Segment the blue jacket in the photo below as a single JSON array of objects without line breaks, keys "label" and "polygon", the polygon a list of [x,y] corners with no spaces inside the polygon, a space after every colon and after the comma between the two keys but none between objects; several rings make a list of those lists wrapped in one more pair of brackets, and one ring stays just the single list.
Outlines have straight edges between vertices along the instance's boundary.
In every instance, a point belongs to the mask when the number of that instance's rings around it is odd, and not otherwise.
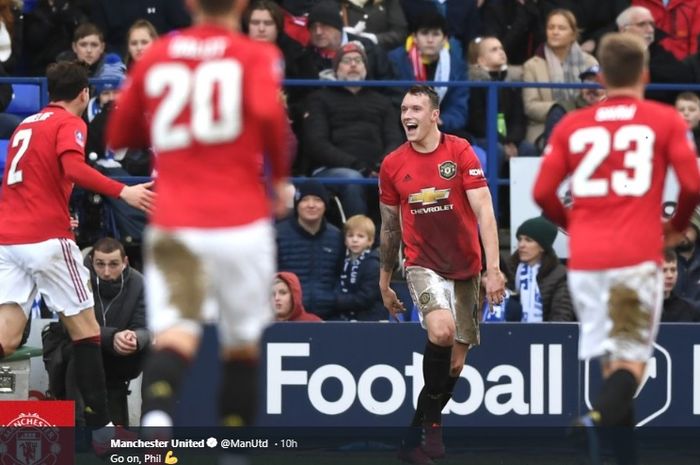
[{"label": "blue jacket", "polygon": [[365,251],[353,260],[347,253],[344,261],[339,283],[336,306],[343,319],[365,321],[377,321],[388,318],[388,313],[383,304],[379,287],[379,271],[380,267],[378,249]]},{"label": "blue jacket", "polygon": [[294,272],[298,277],[301,283],[303,296],[303,304],[306,310],[319,316],[325,320],[337,318],[336,299],[336,288],[345,252],[342,235],[339,229],[324,220],[320,230],[313,236],[300,226],[295,215],[276,224],[277,238],[278,270]]},{"label": "blue jacket", "polygon": [[[440,116],[442,123],[441,130],[448,132],[465,129],[468,118],[468,111],[469,89],[465,87],[449,87],[440,105]],[[403,80],[416,80],[405,46],[400,46],[390,52],[389,57],[396,79]],[[467,81],[466,69],[460,44],[455,39],[450,39],[450,55],[451,59],[449,81]]]}]

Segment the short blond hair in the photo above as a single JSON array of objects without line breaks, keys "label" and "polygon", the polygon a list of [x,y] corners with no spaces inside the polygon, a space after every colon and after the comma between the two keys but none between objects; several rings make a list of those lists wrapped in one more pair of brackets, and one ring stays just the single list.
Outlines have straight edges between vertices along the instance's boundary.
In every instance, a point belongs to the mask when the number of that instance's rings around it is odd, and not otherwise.
[{"label": "short blond hair", "polygon": [[607,87],[618,88],[633,86],[639,82],[644,71],[648,67],[649,57],[646,44],[642,38],[632,33],[623,32],[621,33],[609,33],[602,38],[598,54],[598,58]]},{"label": "short blond hair", "polygon": [[343,230],[345,235],[353,231],[358,231],[363,232],[367,235],[370,240],[370,244],[373,244],[376,231],[375,225],[371,218],[370,218],[365,215],[358,214],[360,215],[355,215],[347,219],[344,225]]}]

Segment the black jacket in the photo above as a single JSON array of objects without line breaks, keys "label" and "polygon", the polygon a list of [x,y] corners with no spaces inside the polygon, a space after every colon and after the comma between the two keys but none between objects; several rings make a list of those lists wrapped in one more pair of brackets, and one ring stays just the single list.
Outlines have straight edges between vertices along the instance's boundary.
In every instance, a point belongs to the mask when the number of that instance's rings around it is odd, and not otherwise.
[{"label": "black jacket", "polygon": [[369,88],[361,88],[356,94],[343,87],[332,87],[318,90],[311,94],[307,100],[303,123],[303,146],[313,168],[322,167],[342,167],[353,168],[366,174],[371,171],[377,171],[383,157],[403,141],[399,126],[399,115],[387,97]]},{"label": "black jacket", "polygon": [[[524,111],[521,88],[503,87],[499,89],[498,104],[498,112],[504,114],[507,129],[505,137],[499,135],[499,142],[512,142],[517,144],[525,138],[527,122]],[[468,124],[468,131],[477,138],[486,138],[487,88],[475,87],[471,90],[470,100],[470,116]],[[473,65],[469,67],[469,81],[499,81],[510,80],[506,71],[495,73],[489,73],[477,66]]]},{"label": "black jacket", "polygon": [[[146,328],[146,323],[143,276],[136,270],[128,266],[122,273],[122,279],[115,282],[108,282],[100,281],[89,264],[91,271],[91,285],[94,290],[95,310],[96,318],[101,327],[101,344],[106,377],[107,381],[122,382],[135,378],[141,373],[144,358],[151,341],[150,333]],[[126,356],[120,355],[115,352],[113,346],[114,335],[118,332],[127,329],[133,330],[137,334],[138,348],[136,353]]]},{"label": "black jacket", "polygon": [[[537,4],[535,0],[525,0],[524,5],[515,0],[487,0],[481,9],[484,34],[499,37],[507,54],[509,63],[516,65],[521,65],[534,55],[536,49],[544,40],[544,22]],[[473,88],[472,92],[477,89]]]},{"label": "black jacket", "polygon": [[670,295],[663,303],[663,311],[661,317],[661,322],[700,322],[700,312],[688,301],[680,297],[674,292],[672,291]]}]

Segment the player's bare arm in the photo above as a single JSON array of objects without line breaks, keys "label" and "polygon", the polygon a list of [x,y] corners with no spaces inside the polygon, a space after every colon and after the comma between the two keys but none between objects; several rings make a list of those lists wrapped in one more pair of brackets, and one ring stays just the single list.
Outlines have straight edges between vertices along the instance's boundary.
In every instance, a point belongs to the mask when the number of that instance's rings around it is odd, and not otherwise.
[{"label": "player's bare arm", "polygon": [[467,190],[466,192],[469,203],[477,218],[478,224],[486,258],[486,266],[485,287],[487,299],[490,304],[498,304],[502,302],[505,291],[505,280],[503,275],[500,271],[499,247],[497,226],[490,193],[488,187],[482,187],[480,188]]},{"label": "player's bare arm", "polygon": [[391,275],[397,264],[399,250],[401,243],[401,229],[399,217],[399,207],[385,204],[380,202],[380,210],[382,223],[380,233],[380,277],[379,284],[384,305],[394,319],[398,313],[405,311],[404,305],[398,298],[396,294],[390,287]]},{"label": "player's bare arm", "polygon": [[150,182],[133,185],[129,186],[129,185],[124,186],[119,196],[123,200],[130,205],[143,211],[150,214],[152,209],[153,203],[156,197],[156,194],[150,190],[154,182],[150,180]]}]

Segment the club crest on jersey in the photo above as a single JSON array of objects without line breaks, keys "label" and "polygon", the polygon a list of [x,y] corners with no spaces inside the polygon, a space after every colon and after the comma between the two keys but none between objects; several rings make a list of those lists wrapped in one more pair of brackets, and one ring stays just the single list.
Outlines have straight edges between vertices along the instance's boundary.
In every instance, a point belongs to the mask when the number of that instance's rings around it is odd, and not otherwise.
[{"label": "club crest on jersey", "polygon": [[76,130],[75,133],[75,140],[77,144],[81,147],[84,147],[85,145],[85,138],[83,134],[80,130]]},{"label": "club crest on jersey", "polygon": [[443,179],[450,180],[455,176],[457,172],[457,167],[455,163],[451,161],[446,161],[438,165],[439,174]]}]

